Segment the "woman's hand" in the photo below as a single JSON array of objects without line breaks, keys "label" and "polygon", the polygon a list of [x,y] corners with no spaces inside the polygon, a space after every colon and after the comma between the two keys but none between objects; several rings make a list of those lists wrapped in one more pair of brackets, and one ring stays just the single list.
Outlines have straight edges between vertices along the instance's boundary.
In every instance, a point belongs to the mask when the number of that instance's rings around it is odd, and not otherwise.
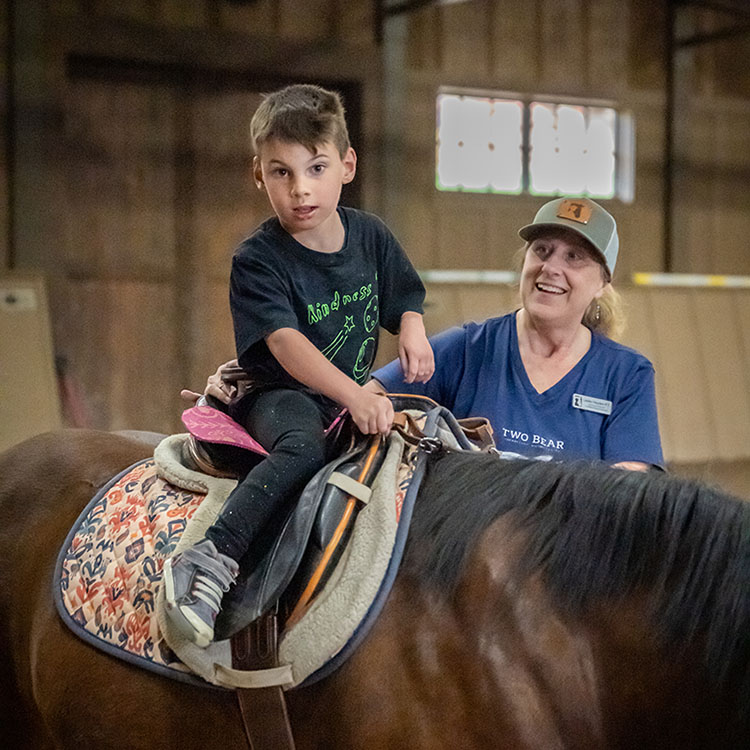
[{"label": "woman's hand", "polygon": [[215,372],[208,377],[206,385],[203,394],[197,393],[188,389],[183,389],[180,393],[181,398],[192,405],[194,405],[202,395],[209,395],[225,403],[229,403],[237,393],[237,387],[233,384],[229,384],[224,382],[221,377],[223,372],[226,368],[237,367],[238,363],[236,359],[232,359],[220,365]]},{"label": "woman's hand", "polygon": [[402,315],[399,337],[399,358],[404,376],[404,380],[408,383],[419,382],[426,382],[432,377],[435,367],[433,351],[425,332],[422,315],[415,312],[407,312]]},{"label": "woman's hand", "polygon": [[613,467],[627,470],[636,471],[640,471],[645,472],[649,470],[650,466],[645,463],[637,461],[624,461],[613,464]]}]

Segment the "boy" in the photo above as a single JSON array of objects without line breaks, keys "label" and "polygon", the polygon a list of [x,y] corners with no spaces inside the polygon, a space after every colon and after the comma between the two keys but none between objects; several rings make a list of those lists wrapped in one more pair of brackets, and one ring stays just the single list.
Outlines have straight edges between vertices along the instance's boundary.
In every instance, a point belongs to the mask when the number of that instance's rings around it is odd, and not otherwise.
[{"label": "boy", "polygon": [[164,580],[169,616],[185,635],[204,648],[211,640],[222,597],[236,578],[239,562],[271,518],[287,512],[290,502],[327,460],[324,430],[342,407],[347,408],[358,428],[365,434],[388,432],[394,415],[390,400],[364,387],[377,350],[378,324],[399,335],[399,351],[407,377],[424,382],[432,376],[434,362],[421,317],[425,289],[397,241],[380,220],[364,212],[338,206],[342,185],[353,180],[357,157],[349,142],[342,104],[337,94],[312,85],[293,85],[265,97],[252,119],[253,174],[257,187],[266,192],[275,214],[240,245],[233,258],[229,294],[239,363],[255,381],[251,390],[229,406],[229,413],[270,452],[236,487],[204,540],[164,563]]}]

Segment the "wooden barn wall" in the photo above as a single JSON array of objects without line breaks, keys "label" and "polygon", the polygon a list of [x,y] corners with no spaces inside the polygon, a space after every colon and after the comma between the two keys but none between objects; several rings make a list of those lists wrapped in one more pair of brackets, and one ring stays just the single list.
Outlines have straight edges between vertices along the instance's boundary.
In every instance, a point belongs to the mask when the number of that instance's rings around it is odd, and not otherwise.
[{"label": "wooden barn wall", "polygon": [[10,228],[7,214],[0,214],[5,242],[13,230],[16,252],[11,264],[3,244],[0,265],[17,270],[42,270],[48,277],[56,353],[67,378],[76,384],[80,402],[71,410],[87,425],[109,429],[130,428],[167,431],[180,429],[180,387],[202,388],[207,374],[234,352],[228,305],[228,278],[231,255],[238,242],[271,213],[267,201],[250,180],[249,120],[263,93],[295,80],[313,80],[339,87],[356,122],[353,130],[361,156],[358,181],[346,190],[343,201],[378,209],[379,167],[367,154],[377,151],[380,89],[372,2],[259,0],[244,7],[220,0],[67,0],[57,3],[27,0],[15,3],[15,171],[13,175],[15,230]]},{"label": "wooden barn wall", "polygon": [[[622,249],[618,272],[620,279],[635,270],[663,270],[663,197],[666,3],[637,0],[535,0],[523,3],[499,0],[427,7],[404,18],[393,19],[385,71],[401,94],[387,116],[399,119],[390,129],[399,135],[387,175],[388,215],[420,267],[508,268],[519,241],[515,233],[519,223],[532,217],[543,198],[438,192],[434,186],[435,98],[440,85],[493,91],[612,100],[634,114],[636,133],[636,178],[634,203],[607,202],[619,221]],[[743,62],[750,53],[750,34],[679,51],[676,58],[674,272],[750,274],[750,255],[745,248],[750,226],[750,70]],[[681,37],[713,30],[732,20],[715,12],[682,8],[677,19]]]},{"label": "wooden barn wall", "polygon": [[10,54],[9,21],[9,10],[7,4],[3,3],[0,7],[0,123],[6,124],[2,130],[3,134],[3,145],[0,149],[0,272],[10,267],[12,260],[10,246],[10,220],[11,216],[10,207],[8,156],[9,151],[8,130],[7,124],[9,115],[9,69],[8,62]]}]

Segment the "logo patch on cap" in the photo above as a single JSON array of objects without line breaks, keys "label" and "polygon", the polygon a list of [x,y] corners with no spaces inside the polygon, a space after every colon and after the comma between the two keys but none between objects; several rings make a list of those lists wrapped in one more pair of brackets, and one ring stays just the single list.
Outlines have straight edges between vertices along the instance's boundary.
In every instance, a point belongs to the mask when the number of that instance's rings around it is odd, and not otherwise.
[{"label": "logo patch on cap", "polygon": [[561,202],[557,212],[557,217],[563,218],[583,224],[587,224],[592,214],[592,207],[586,203],[572,199],[566,199]]}]

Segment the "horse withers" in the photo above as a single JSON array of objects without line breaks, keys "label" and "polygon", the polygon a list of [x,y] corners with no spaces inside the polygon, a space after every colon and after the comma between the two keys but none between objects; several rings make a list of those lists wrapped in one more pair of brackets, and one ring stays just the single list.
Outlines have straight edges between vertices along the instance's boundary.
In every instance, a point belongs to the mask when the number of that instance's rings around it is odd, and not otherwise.
[{"label": "horse withers", "polygon": [[[403,565],[382,615],[362,645],[344,665],[324,680],[287,692],[292,727],[299,750],[387,750],[605,748],[724,749],[750,747],[750,507],[715,490],[665,475],[632,473],[597,465],[502,461],[493,456],[444,453],[431,457],[415,510]],[[57,616],[52,597],[52,574],[58,551],[75,519],[99,487],[123,469],[150,454],[152,447],[133,438],[89,431],[70,431],[36,437],[0,455],[0,667],[4,680],[0,716],[0,744],[7,748],[182,749],[206,750],[248,747],[234,693],[186,684],[148,672],[103,653],[75,637]]]}]

